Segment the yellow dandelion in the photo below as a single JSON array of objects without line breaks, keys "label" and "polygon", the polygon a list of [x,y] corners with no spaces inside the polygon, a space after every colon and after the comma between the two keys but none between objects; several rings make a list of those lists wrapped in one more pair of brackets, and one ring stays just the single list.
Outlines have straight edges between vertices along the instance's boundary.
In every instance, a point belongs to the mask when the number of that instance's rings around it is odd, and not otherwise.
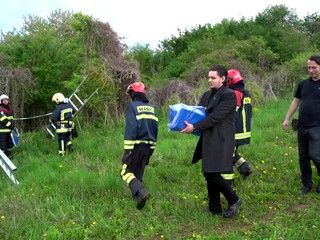
[{"label": "yellow dandelion", "polygon": [[263,173],[266,174],[267,172],[267,170],[263,170]]},{"label": "yellow dandelion", "polygon": [[264,164],[266,162],[263,160],[260,161]]},{"label": "yellow dandelion", "polygon": [[187,199],[186,196],[181,197],[185,200]]},{"label": "yellow dandelion", "polygon": [[164,238],[164,235],[159,236],[162,238]]},{"label": "yellow dandelion", "polygon": [[275,167],[273,167],[273,170],[277,170],[277,168]]},{"label": "yellow dandelion", "polygon": [[59,167],[60,168],[62,168],[64,166],[60,164]]},{"label": "yellow dandelion", "polygon": [[43,236],[46,237],[47,235],[47,233],[44,233]]},{"label": "yellow dandelion", "polygon": [[193,197],[197,199],[200,197],[196,195]]},{"label": "yellow dandelion", "polygon": [[3,215],[2,214],[1,219],[5,219],[5,216]]},{"label": "yellow dandelion", "polygon": [[285,153],[286,156],[288,156],[288,153]]}]

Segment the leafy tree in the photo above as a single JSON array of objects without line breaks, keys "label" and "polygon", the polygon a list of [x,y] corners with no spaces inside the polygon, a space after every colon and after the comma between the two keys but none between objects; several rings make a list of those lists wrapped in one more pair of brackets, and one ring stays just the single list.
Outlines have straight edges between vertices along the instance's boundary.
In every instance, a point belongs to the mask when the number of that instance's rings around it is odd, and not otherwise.
[{"label": "leafy tree", "polygon": [[127,101],[123,88],[130,82],[140,78],[136,63],[127,60],[124,56],[126,46],[120,43],[120,39],[107,22],[103,23],[81,13],[72,14],[58,10],[51,13],[47,19],[28,15],[20,32],[13,32],[4,36],[0,44],[0,52],[5,60],[4,64],[6,68],[20,67],[29,69],[36,80],[36,86],[28,90],[28,104],[25,108],[25,115],[32,116],[52,111],[51,96],[56,92],[63,92],[67,98],[85,76],[89,77],[89,83],[81,92],[90,94],[98,87],[104,95],[91,101],[95,103],[86,108],[90,121],[100,118],[102,123],[112,122],[112,118],[122,116],[122,111]]},{"label": "leafy tree", "polygon": [[131,58],[135,60],[139,63],[139,68],[143,81],[148,82],[149,82],[154,75],[155,73],[155,67],[153,64],[154,55],[154,51],[151,49],[149,44],[144,45],[138,44],[128,49],[129,50],[127,56],[129,58]]},{"label": "leafy tree", "polygon": [[312,47],[313,45],[315,49],[319,49],[320,47],[320,16],[318,13],[314,13],[305,17],[303,22],[302,25],[302,29],[308,36],[311,40]]}]

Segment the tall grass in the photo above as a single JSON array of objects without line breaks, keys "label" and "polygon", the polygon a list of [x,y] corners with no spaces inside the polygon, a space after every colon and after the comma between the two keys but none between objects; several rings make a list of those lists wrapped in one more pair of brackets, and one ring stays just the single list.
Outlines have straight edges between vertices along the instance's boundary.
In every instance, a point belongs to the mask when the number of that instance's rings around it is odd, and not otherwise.
[{"label": "tall grass", "polygon": [[[46,137],[45,132],[26,133],[21,136],[21,145],[15,149],[14,163],[19,167],[15,174],[21,185],[14,185],[1,170],[0,175],[0,239],[158,239],[314,239],[320,239],[319,222],[319,206],[320,194],[314,191],[304,196],[299,195],[300,183],[300,173],[298,168],[296,134],[291,129],[287,132],[280,129],[290,101],[275,101],[254,109],[252,136],[252,144],[241,147],[240,151],[254,169],[254,173],[246,180],[242,180],[236,171],[235,189],[244,202],[238,216],[232,219],[225,219],[207,214],[207,197],[206,186],[201,170],[201,164],[191,165],[191,159],[198,137],[191,135],[185,135],[175,132],[167,132],[167,116],[160,116],[160,132],[156,150],[145,173],[144,184],[151,193],[151,197],[142,211],[135,210],[135,202],[131,199],[129,190],[120,177],[121,159],[123,151],[123,123],[104,129],[82,128],[79,138],[74,140],[75,153],[62,157],[57,156],[57,143]],[[314,179],[317,183],[320,179],[314,175]],[[223,208],[228,206],[223,199]]]}]

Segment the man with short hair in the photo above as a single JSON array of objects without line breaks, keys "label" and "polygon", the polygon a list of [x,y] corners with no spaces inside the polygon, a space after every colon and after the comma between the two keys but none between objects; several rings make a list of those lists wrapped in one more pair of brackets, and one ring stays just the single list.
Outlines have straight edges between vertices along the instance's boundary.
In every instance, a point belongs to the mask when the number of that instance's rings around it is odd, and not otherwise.
[{"label": "man with short hair", "polygon": [[[307,67],[310,77],[299,84],[292,102],[289,108],[282,126],[284,130],[288,130],[289,122],[291,117],[299,107],[299,113],[298,140],[299,162],[301,174],[301,179],[303,186],[301,190],[301,194],[306,194],[312,190],[313,186],[311,160],[312,160],[317,170],[318,176],[320,176],[320,55],[312,55],[307,62]],[[320,181],[315,191],[320,192]]]},{"label": "man with short hair", "polygon": [[[186,128],[180,131],[186,134],[194,132],[202,132],[194,153],[192,164],[202,159],[202,171],[207,183],[207,187],[209,203],[209,212],[214,215],[221,215],[226,218],[235,217],[242,202],[234,190],[223,177],[222,173],[233,169],[233,162],[232,157],[235,145],[235,125],[236,97],[234,91],[228,88],[226,84],[228,73],[227,69],[223,66],[219,65],[213,65],[208,72],[208,82],[210,86],[210,90],[205,92],[201,98],[199,105],[206,108],[206,117],[202,120],[194,124],[186,123]],[[221,193],[223,194],[228,203],[228,207],[226,211],[222,211],[222,206],[220,198]]]}]

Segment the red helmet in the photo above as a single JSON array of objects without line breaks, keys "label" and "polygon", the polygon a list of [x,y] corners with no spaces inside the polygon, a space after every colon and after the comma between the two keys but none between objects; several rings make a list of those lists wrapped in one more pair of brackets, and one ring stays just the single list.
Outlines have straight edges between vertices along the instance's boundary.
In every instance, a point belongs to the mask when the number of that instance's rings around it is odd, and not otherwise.
[{"label": "red helmet", "polygon": [[146,93],[146,87],[144,85],[140,80],[139,82],[135,82],[129,85],[126,92],[128,95],[130,91],[137,92]]},{"label": "red helmet", "polygon": [[242,80],[243,80],[241,75],[239,71],[240,70],[235,69],[231,69],[229,70],[228,71],[228,75],[229,81],[227,85],[230,86],[231,86]]}]

